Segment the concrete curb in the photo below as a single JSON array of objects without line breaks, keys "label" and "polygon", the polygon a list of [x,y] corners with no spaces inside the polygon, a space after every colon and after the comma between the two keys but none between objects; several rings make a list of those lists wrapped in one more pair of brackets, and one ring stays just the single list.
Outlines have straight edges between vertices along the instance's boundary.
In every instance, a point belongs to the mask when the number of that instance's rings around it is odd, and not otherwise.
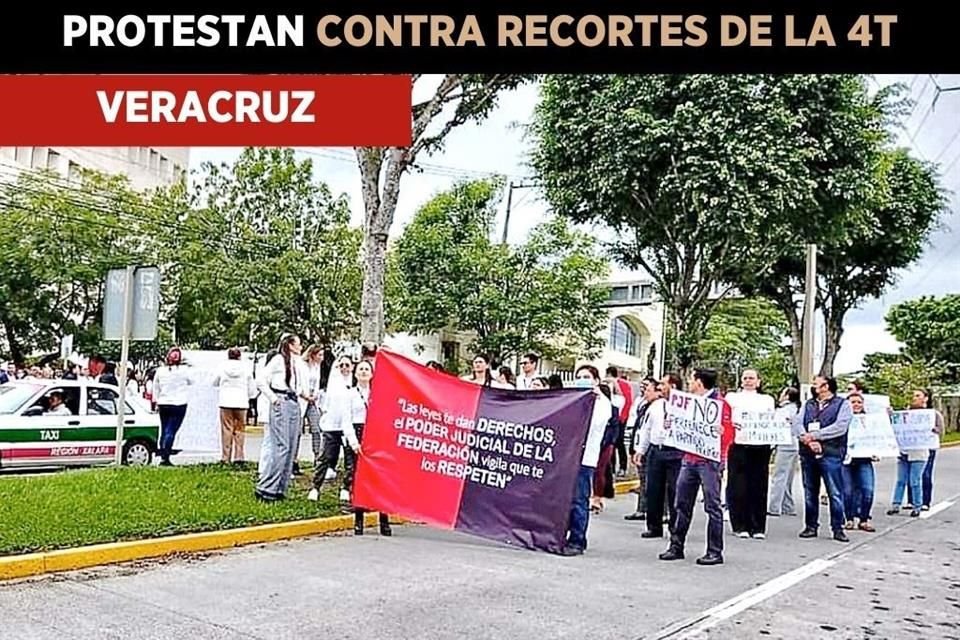
[{"label": "concrete curb", "polygon": [[[343,515],[323,518],[281,523],[275,523],[235,529],[185,534],[160,538],[102,544],[37,553],[5,557],[0,557],[0,580],[8,580],[139,560],[159,558],[180,553],[192,553],[230,548],[344,531],[353,529],[353,515]],[[365,518],[366,524],[371,527],[377,526],[379,516],[375,513],[368,513]],[[390,518],[393,523],[402,524],[402,520]]]},{"label": "concrete curb", "polygon": [[[102,544],[23,555],[0,557],[0,580],[9,580],[139,560],[154,559],[175,554],[210,551],[332,533],[349,530],[353,528],[353,516],[345,515],[307,520],[270,524],[227,530],[184,534],[160,538]],[[628,493],[638,485],[637,479],[615,482],[615,494]],[[371,513],[366,515],[365,523],[372,528],[378,525],[378,514]],[[404,524],[405,520],[390,518],[393,523]]]}]

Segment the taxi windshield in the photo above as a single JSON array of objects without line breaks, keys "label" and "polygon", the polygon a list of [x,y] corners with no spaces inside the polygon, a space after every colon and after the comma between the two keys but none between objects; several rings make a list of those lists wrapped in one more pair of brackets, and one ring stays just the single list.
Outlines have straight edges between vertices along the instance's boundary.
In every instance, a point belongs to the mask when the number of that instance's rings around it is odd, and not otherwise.
[{"label": "taxi windshield", "polygon": [[5,385],[0,385],[0,415],[9,415],[16,412],[39,391],[43,388],[41,385],[21,384],[7,384]]}]

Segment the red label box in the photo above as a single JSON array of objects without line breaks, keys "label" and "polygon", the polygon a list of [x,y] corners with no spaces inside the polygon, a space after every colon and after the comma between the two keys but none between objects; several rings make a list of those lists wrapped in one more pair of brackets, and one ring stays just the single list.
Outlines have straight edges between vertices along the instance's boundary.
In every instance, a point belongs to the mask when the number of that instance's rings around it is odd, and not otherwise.
[{"label": "red label box", "polygon": [[405,75],[21,75],[0,77],[0,146],[408,146],[411,142],[411,78]]}]

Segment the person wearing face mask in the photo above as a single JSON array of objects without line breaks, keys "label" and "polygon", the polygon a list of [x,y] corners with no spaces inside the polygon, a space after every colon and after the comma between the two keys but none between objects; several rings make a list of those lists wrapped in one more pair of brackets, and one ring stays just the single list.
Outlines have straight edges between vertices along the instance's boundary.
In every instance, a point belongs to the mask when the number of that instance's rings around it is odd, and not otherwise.
[{"label": "person wearing face mask", "polygon": [[587,547],[587,533],[590,512],[589,503],[591,494],[593,477],[600,455],[602,440],[613,411],[613,405],[600,390],[601,377],[597,368],[590,365],[583,365],[576,370],[576,388],[592,390],[596,397],[576,483],[575,495],[571,506],[566,545],[560,553],[565,556],[583,555]]}]

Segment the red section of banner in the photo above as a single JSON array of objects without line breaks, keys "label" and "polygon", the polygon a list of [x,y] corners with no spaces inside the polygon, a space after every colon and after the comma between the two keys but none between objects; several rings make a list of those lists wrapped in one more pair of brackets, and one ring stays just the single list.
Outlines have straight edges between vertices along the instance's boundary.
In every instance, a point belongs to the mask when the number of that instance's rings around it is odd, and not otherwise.
[{"label": "red section of banner", "polygon": [[342,76],[324,75],[27,75],[0,77],[0,146],[408,146],[411,142],[411,77],[395,75]]},{"label": "red section of banner", "polygon": [[468,451],[467,445],[453,440],[459,417],[473,422],[482,388],[421,366],[396,354],[382,351],[377,354],[369,407],[355,479],[353,502],[357,506],[400,516],[444,528],[453,528],[457,520],[464,483],[463,475],[469,460],[456,457],[456,452]]}]

